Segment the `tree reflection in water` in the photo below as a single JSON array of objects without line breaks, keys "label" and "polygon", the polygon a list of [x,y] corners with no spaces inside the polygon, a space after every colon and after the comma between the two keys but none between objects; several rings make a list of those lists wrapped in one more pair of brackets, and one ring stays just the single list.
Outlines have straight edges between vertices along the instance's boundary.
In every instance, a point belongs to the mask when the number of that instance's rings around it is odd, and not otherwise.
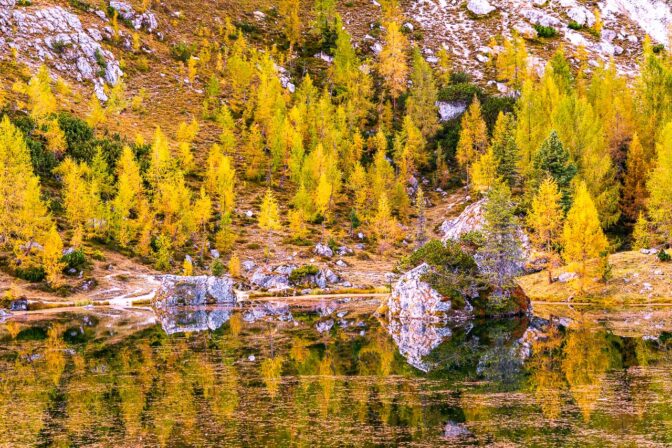
[{"label": "tree reflection in water", "polygon": [[363,313],[345,323],[343,318],[328,332],[320,333],[314,328],[319,316],[310,310],[293,312],[294,321],[286,322],[272,317],[245,323],[239,310],[195,309],[169,312],[158,316],[160,324],[143,324],[128,318],[66,314],[29,322],[7,322],[0,326],[0,446],[313,446],[484,445],[497,443],[527,446],[668,446],[672,441],[672,362],[668,334],[652,339],[618,337],[594,322],[578,320],[567,329],[539,320],[516,319],[442,326],[421,322],[386,322]]}]

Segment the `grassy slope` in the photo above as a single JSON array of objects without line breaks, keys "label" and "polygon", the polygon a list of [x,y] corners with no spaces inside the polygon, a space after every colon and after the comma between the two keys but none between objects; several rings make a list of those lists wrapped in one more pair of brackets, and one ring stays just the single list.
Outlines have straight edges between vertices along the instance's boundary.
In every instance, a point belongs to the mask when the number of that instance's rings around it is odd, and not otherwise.
[{"label": "grassy slope", "polygon": [[[612,254],[609,260],[613,267],[613,278],[606,284],[594,281],[586,286],[586,293],[584,297],[580,297],[577,293],[577,284],[572,282],[566,283],[556,282],[550,285],[547,280],[547,272],[542,272],[522,277],[517,281],[533,300],[554,301],[564,301],[572,298],[576,301],[588,301],[612,303],[665,303],[672,302],[672,263],[661,263],[655,255],[645,255],[638,252],[630,251]],[[567,267],[556,270],[555,275],[570,271]],[[644,286],[649,283],[650,289]]]}]

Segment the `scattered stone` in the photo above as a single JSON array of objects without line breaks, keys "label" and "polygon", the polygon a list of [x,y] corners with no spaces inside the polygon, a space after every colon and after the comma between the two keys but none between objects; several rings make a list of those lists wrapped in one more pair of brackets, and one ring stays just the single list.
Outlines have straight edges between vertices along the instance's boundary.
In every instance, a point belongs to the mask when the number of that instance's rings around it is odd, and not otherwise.
[{"label": "scattered stone", "polygon": [[319,243],[315,246],[314,253],[322,257],[329,258],[333,257],[334,253],[332,249],[328,246],[324,244],[320,243]]},{"label": "scattered stone", "polygon": [[644,282],[642,285],[643,292],[644,291],[652,291],[653,289],[652,285],[650,283]]},{"label": "scattered stone", "polygon": [[340,259],[338,260],[337,260],[335,264],[340,267],[343,268],[348,267],[348,264],[344,261]]},{"label": "scattered stone", "polygon": [[573,280],[578,278],[578,274],[573,272],[566,272],[561,274],[557,277],[557,281],[561,283],[566,283]]},{"label": "scattered stone", "polygon": [[521,22],[514,25],[513,28],[519,35],[526,39],[536,39],[538,36],[536,29],[529,24],[525,22]]},{"label": "scattered stone", "polygon": [[323,52],[322,52],[315,54],[315,58],[321,59],[323,61],[329,64],[331,64],[333,61],[333,57]]},{"label": "scattered stone", "polygon": [[472,13],[478,16],[484,16],[489,14],[496,9],[488,0],[468,0],[467,5],[467,9]]},{"label": "scattered stone", "polygon": [[233,289],[234,281],[227,276],[218,277],[208,276],[185,276],[167,275],[163,277],[162,282],[153,300],[155,306],[161,307],[174,306],[193,306],[209,304],[235,304],[237,299]]},{"label": "scattered stone", "polygon": [[330,319],[326,321],[321,321],[317,323],[315,327],[318,332],[321,333],[329,332],[334,325],[334,320]]},{"label": "scattered stone", "polygon": [[252,271],[256,266],[256,263],[252,260],[245,260],[244,262],[243,260],[242,266],[245,271],[248,272]]},{"label": "scattered stone", "polygon": [[248,356],[248,361],[253,362],[256,360],[255,354],[254,356],[253,354]]},{"label": "scattered stone", "polygon": [[254,11],[253,14],[256,20],[261,21],[265,19],[266,18],[266,14],[262,12],[257,10],[258,11]]},{"label": "scattered stone", "polygon": [[249,218],[252,218],[254,216],[254,212],[252,210],[248,210],[245,212],[245,216]]},{"label": "scattered stone", "polygon": [[341,246],[337,249],[336,253],[341,256],[351,255],[355,252],[354,251],[346,246]]},{"label": "scattered stone", "polygon": [[659,269],[657,269],[654,271],[654,275],[658,275],[660,276],[664,275],[664,274],[663,270]]},{"label": "scattered stone", "polygon": [[255,271],[250,280],[251,283],[263,289],[272,290],[282,290],[290,288],[288,274],[274,272],[266,267],[260,267]]},{"label": "scattered stone", "polygon": [[577,6],[570,8],[567,12],[568,17],[579,25],[591,27],[594,24],[595,20],[594,14],[585,7],[581,6]]},{"label": "scattered stone", "polygon": [[219,259],[220,257],[220,252],[216,249],[211,249],[210,252],[211,257],[215,259]]},{"label": "scattered stone", "polygon": [[403,27],[412,32],[414,29],[414,27],[412,23],[408,22],[404,24]]}]

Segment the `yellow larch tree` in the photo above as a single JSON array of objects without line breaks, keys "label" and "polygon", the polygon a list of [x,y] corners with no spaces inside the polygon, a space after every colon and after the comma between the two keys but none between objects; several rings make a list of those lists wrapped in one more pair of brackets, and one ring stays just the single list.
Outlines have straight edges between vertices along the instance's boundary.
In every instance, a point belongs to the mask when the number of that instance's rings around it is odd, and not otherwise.
[{"label": "yellow larch tree", "polygon": [[57,111],[57,102],[51,88],[51,80],[49,72],[46,66],[42,65],[36,74],[30,80],[26,90],[29,98],[29,105],[32,118],[39,120]]},{"label": "yellow larch tree", "polygon": [[564,257],[567,262],[578,264],[580,279],[580,290],[583,292],[587,271],[587,262],[601,255],[608,247],[608,242],[603,232],[596,207],[584,182],[580,182],[576,189],[572,206],[569,211],[564,225],[563,234]]},{"label": "yellow larch tree", "polygon": [[261,204],[258,219],[258,224],[262,231],[267,232],[267,239],[266,254],[268,257],[268,253],[270,250],[270,239],[272,232],[280,230],[282,228],[278,204],[271,190],[267,189]]},{"label": "yellow larch tree", "polygon": [[41,255],[43,268],[46,274],[47,281],[52,288],[59,288],[62,284],[62,271],[66,265],[61,261],[63,254],[63,243],[55,225],[52,225],[45,238],[43,251]]},{"label": "yellow larch tree", "polygon": [[621,200],[621,208],[624,215],[632,222],[637,220],[646,203],[648,193],[646,186],[649,170],[648,164],[645,159],[644,150],[637,134],[635,133],[627,151],[626,167],[623,192]]},{"label": "yellow larch tree", "polygon": [[471,182],[470,186],[473,191],[482,194],[484,194],[500,180],[498,173],[498,162],[492,146],[490,146],[487,151],[479,156],[477,160],[473,164],[471,170]]},{"label": "yellow larch tree", "polygon": [[192,151],[192,144],[198,133],[200,128],[198,121],[195,118],[190,123],[182,122],[179,124],[176,132],[176,139],[178,147],[178,153],[180,165],[180,168],[187,173],[191,172],[194,168],[194,159]]},{"label": "yellow larch tree", "polygon": [[553,178],[549,176],[542,181],[537,193],[532,200],[531,209],[527,217],[527,224],[532,229],[531,240],[536,248],[548,254],[546,265],[548,275],[549,283],[552,283],[552,268],[558,261],[558,249],[562,232],[562,226],[564,215],[562,207],[562,195],[558,188],[557,184]]},{"label": "yellow larch tree", "polygon": [[200,257],[202,258],[208,246],[208,237],[210,221],[212,217],[212,202],[210,197],[206,192],[204,188],[201,188],[200,195],[193,205],[193,215],[197,229],[197,241],[200,248]]},{"label": "yellow larch tree", "polygon": [[475,95],[467,111],[462,118],[458,144],[456,151],[456,158],[459,165],[465,169],[467,176],[467,184],[469,186],[471,165],[484,153],[488,145],[487,128],[481,112],[481,103]]},{"label": "yellow larch tree", "polygon": [[661,133],[656,146],[657,157],[655,161],[655,167],[651,174],[647,184],[648,191],[650,196],[647,204],[649,217],[651,224],[655,229],[659,242],[668,243],[672,242],[672,125],[672,121],[664,127]]},{"label": "yellow larch tree", "polygon": [[408,47],[408,41],[401,31],[399,24],[395,21],[391,21],[385,24],[386,32],[385,43],[379,55],[379,72],[393,101],[393,106],[396,110],[396,101],[402,92],[406,90],[407,79],[409,70],[406,55],[406,51]]},{"label": "yellow larch tree", "polygon": [[107,116],[106,111],[101,104],[100,100],[98,98],[95,93],[92,93],[89,103],[89,112],[86,118],[86,122],[94,129],[106,122]]},{"label": "yellow larch tree", "polygon": [[142,179],[139,166],[135,158],[133,151],[128,147],[124,147],[116,168],[117,179],[117,191],[116,195],[112,201],[112,234],[121,247],[128,247],[131,242],[135,239],[138,233],[138,220],[132,216],[139,215],[140,203],[144,195]]}]

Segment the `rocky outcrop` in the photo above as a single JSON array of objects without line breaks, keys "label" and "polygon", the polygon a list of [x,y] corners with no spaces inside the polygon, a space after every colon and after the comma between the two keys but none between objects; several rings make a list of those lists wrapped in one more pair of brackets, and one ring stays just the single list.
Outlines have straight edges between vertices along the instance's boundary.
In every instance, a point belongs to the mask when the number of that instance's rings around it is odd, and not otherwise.
[{"label": "rocky outcrop", "polygon": [[292,270],[296,268],[294,265],[288,272],[278,268],[274,269],[267,267],[259,267],[253,274],[250,279],[250,281],[253,285],[265,290],[284,290],[290,288],[289,277]]},{"label": "rocky outcrop", "polygon": [[446,122],[458,118],[466,111],[467,107],[467,103],[462,101],[448,102],[444,101],[435,102],[439,112],[440,122]]},{"label": "rocky outcrop", "polygon": [[443,237],[443,241],[449,240],[458,241],[463,234],[475,231],[481,231],[485,222],[484,217],[484,206],[487,199],[482,199],[467,206],[459,216],[453,219],[444,221],[440,227]]},{"label": "rocky outcrop", "polygon": [[331,284],[335,284],[341,281],[339,276],[330,269],[326,267],[319,269],[312,267],[314,270],[297,278],[293,278],[292,274],[299,269],[296,265],[281,265],[273,268],[265,266],[257,269],[250,278],[250,282],[255,286],[261,289],[270,290],[285,290],[295,286],[305,286],[323,289],[327,288]]},{"label": "rocky outcrop", "polygon": [[314,253],[317,255],[322,257],[329,258],[333,257],[334,253],[332,249],[328,246],[324,244],[320,243],[319,243],[315,246]]},{"label": "rocky outcrop", "polygon": [[158,29],[158,22],[155,15],[147,10],[143,13],[136,12],[130,4],[125,2],[113,0],[109,2],[110,7],[118,11],[119,15],[125,20],[131,23],[136,30],[144,29],[146,32],[153,33]]},{"label": "rocky outcrop", "polygon": [[472,13],[478,16],[482,16],[487,15],[494,11],[496,8],[487,0],[467,0],[467,9]]},{"label": "rocky outcrop", "polygon": [[28,300],[24,298],[22,298],[11,301],[10,306],[10,311],[28,311],[29,307],[29,305]]},{"label": "rocky outcrop", "polygon": [[198,309],[175,307],[166,307],[168,308],[158,310],[157,315],[164,331],[168,334],[209,331],[215,331],[227,322],[231,316],[231,310],[219,308],[209,310],[204,308]]},{"label": "rocky outcrop", "polygon": [[253,306],[243,314],[243,319],[247,322],[255,322],[259,320],[274,320],[284,322],[290,322],[294,319],[288,304],[283,302],[267,302],[263,303],[260,303]]},{"label": "rocky outcrop", "polygon": [[15,48],[22,59],[27,63],[35,67],[46,63],[61,74],[74,77],[78,82],[89,81],[93,83],[97,95],[102,101],[107,99],[103,89],[105,83],[115,85],[123,74],[113,54],[101,47],[102,33],[95,27],[85,29],[77,16],[58,6],[38,8],[18,8],[14,0],[0,0],[0,53],[9,53],[11,48]]},{"label": "rocky outcrop", "polygon": [[209,304],[227,304],[231,305],[236,303],[236,296],[233,288],[234,284],[233,280],[228,277],[200,276],[183,276],[167,275],[162,278],[162,282],[153,300],[153,304],[157,307],[186,306],[197,306]]},{"label": "rocky outcrop", "polygon": [[452,305],[451,301],[445,298],[435,290],[426,282],[422,280],[422,276],[430,271],[431,267],[424,263],[405,273],[394,286],[387,302],[388,316],[392,319],[421,319],[433,322],[445,320],[452,315],[459,317]]}]

